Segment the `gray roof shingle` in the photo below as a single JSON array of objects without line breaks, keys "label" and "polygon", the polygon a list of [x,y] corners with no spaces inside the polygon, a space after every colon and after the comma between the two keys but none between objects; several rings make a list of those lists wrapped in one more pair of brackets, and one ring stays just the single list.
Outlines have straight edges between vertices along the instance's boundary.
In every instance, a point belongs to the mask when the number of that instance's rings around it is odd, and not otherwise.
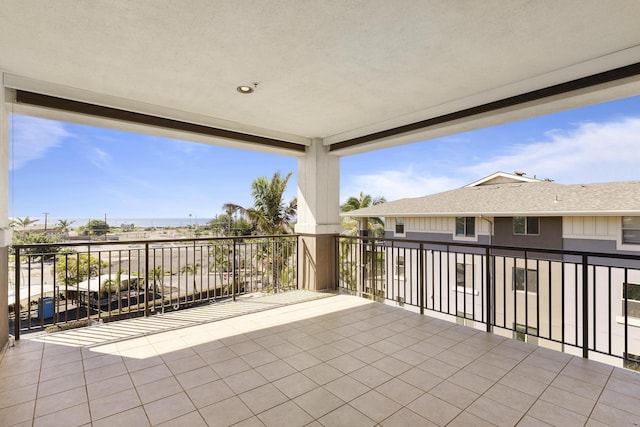
[{"label": "gray roof shingle", "polygon": [[566,185],[545,181],[534,181],[479,185],[471,187],[465,187],[423,197],[403,199],[345,213],[342,215],[354,217],[431,216],[563,216],[640,215],[640,181]]}]

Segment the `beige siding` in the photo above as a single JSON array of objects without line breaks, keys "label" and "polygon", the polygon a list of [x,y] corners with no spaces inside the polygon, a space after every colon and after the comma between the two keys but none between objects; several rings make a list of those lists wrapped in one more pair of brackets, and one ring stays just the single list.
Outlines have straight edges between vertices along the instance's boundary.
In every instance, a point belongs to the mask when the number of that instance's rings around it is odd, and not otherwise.
[{"label": "beige siding", "polygon": [[[455,217],[405,217],[404,221],[405,227],[405,232],[419,232],[442,233],[453,233],[455,228]],[[490,226],[489,222],[483,220],[476,216],[476,233],[479,234],[486,235],[490,234]],[[396,219],[395,217],[387,217],[385,220],[385,231],[395,231]]]},{"label": "beige siding", "polygon": [[598,216],[582,217],[577,217],[563,217],[563,238],[583,238],[609,240],[616,240],[620,233],[621,225],[621,217],[617,216],[613,217],[602,217]]}]

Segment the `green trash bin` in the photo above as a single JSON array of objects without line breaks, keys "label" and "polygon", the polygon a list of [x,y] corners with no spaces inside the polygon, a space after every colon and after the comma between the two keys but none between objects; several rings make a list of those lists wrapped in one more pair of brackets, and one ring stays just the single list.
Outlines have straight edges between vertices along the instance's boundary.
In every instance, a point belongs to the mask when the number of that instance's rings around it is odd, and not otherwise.
[{"label": "green trash bin", "polygon": [[38,312],[38,317],[45,319],[54,318],[54,298],[50,297],[39,299]]}]

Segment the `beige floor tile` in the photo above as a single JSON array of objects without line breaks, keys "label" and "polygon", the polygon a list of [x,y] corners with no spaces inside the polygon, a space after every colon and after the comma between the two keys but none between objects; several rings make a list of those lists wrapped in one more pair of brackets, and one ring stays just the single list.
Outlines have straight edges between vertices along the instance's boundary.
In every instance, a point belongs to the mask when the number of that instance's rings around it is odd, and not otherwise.
[{"label": "beige floor tile", "polygon": [[479,394],[482,394],[488,390],[494,383],[493,381],[467,371],[461,370],[448,378],[447,381],[448,381]]},{"label": "beige floor tile", "polygon": [[301,427],[307,425],[314,420],[308,413],[303,410],[292,401],[288,401],[280,405],[270,409],[258,415],[259,418],[266,427],[282,427],[284,419],[287,425],[293,427]]},{"label": "beige floor tile", "polygon": [[265,379],[256,371],[252,369],[250,370],[244,371],[237,374],[226,377],[223,379],[228,386],[237,394],[239,394],[252,389],[258,387],[267,383],[266,379]]},{"label": "beige floor tile", "polygon": [[362,347],[349,353],[350,355],[367,364],[370,364],[387,356],[383,353],[367,346],[368,347]]},{"label": "beige floor tile", "polygon": [[451,421],[446,427],[467,427],[471,426],[476,427],[495,427],[496,424],[486,421],[479,417],[468,412],[463,412]]},{"label": "beige floor tile", "polygon": [[232,375],[251,369],[253,367],[241,358],[235,355],[233,358],[222,361],[215,363],[210,363],[211,368],[216,372],[216,374],[223,378]]},{"label": "beige floor tile", "polygon": [[99,365],[93,368],[89,369],[85,368],[84,375],[88,384],[99,382],[114,376],[121,375],[129,373],[128,372],[124,363],[122,362],[118,362],[105,365]]},{"label": "beige floor tile", "polygon": [[348,354],[343,354],[333,359],[326,362],[329,365],[337,369],[343,373],[347,374],[363,367],[366,365],[364,362],[358,359],[347,353]]},{"label": "beige floor tile", "polygon": [[297,353],[287,357],[283,358],[283,360],[299,371],[301,371],[322,363],[322,361],[311,354],[311,353],[302,351],[304,352]]},{"label": "beige floor tile", "polygon": [[403,406],[374,390],[371,391],[349,402],[349,404],[370,418],[377,422],[379,422],[387,418],[400,409]]},{"label": "beige floor tile", "polygon": [[538,400],[532,407],[527,414],[537,419],[539,419],[552,425],[569,427],[574,426],[584,426],[587,420],[587,417],[580,415],[576,413],[544,401]]},{"label": "beige floor tile", "polygon": [[499,383],[491,387],[483,396],[505,405],[516,410],[524,412],[530,408],[536,400],[535,397]]},{"label": "beige floor tile", "polygon": [[39,417],[61,410],[75,406],[88,401],[86,387],[82,386],[77,388],[45,397],[36,400],[35,417]]},{"label": "beige floor tile", "polygon": [[194,411],[187,414],[178,417],[160,424],[157,426],[166,427],[207,427],[207,424],[202,417],[198,411]]},{"label": "beige floor tile", "polygon": [[[560,374],[556,378],[551,384],[553,386],[562,389],[566,391],[573,392],[581,396],[591,400],[596,400],[600,395],[602,393],[603,387],[599,386],[564,375]],[[640,384],[638,387],[638,395],[640,395]]]},{"label": "beige floor tile", "polygon": [[609,389],[605,389],[597,402],[637,415],[640,418],[640,396],[637,396],[620,393]]},{"label": "beige floor tile", "polygon": [[461,411],[460,409],[438,398],[427,393],[421,396],[406,406],[409,409],[426,419],[438,425],[445,425],[459,415]]},{"label": "beige floor tile", "polygon": [[560,389],[550,385],[540,397],[540,399],[584,416],[589,416],[595,405],[596,401],[581,396],[575,393]]},{"label": "beige floor tile", "polygon": [[5,408],[16,405],[21,403],[28,402],[35,400],[38,389],[38,384],[31,384],[20,387],[16,387],[15,389],[11,389],[4,391],[0,393],[0,408]]},{"label": "beige floor tile", "polygon": [[[40,374],[40,371],[36,370],[25,373],[20,373],[16,375],[8,376],[4,377],[0,379],[0,393],[12,390],[26,386],[38,383]],[[2,403],[0,403],[0,407],[3,407]]]},{"label": "beige floor tile", "polygon": [[34,419],[33,426],[35,427],[68,426],[82,425],[91,421],[90,416],[88,403],[83,403],[72,407],[59,411]]},{"label": "beige floor tile", "polygon": [[[551,425],[532,417],[528,415],[525,415],[519,422],[517,425],[519,427],[552,427]],[[603,426],[597,426],[600,427],[611,427],[609,426],[601,425]],[[596,426],[590,426],[591,427],[598,427]],[[589,426],[587,422],[586,426]]]},{"label": "beige floor tile", "polygon": [[431,389],[428,393],[463,410],[476,400],[480,395],[470,390],[464,388],[448,380],[442,382]]},{"label": "beige floor tile", "polygon": [[420,396],[424,393],[424,391],[405,382],[398,378],[394,378],[374,389],[385,396],[402,405],[406,405]]},{"label": "beige floor tile", "polygon": [[285,343],[275,345],[269,348],[269,351],[281,358],[288,357],[304,351],[296,346],[288,342],[283,342]]},{"label": "beige floor tile", "polygon": [[165,361],[166,366],[170,369],[173,374],[176,375],[193,370],[204,367],[209,365],[198,355],[194,354],[183,358],[175,359],[169,361]]},{"label": "beige floor tile", "polygon": [[420,416],[414,412],[406,408],[402,408],[386,419],[379,424],[384,427],[406,427],[410,426],[433,427],[437,426],[437,425]]},{"label": "beige floor tile", "polygon": [[374,367],[368,365],[351,373],[348,375],[371,388],[376,387],[391,379],[392,376]]},{"label": "beige floor tile", "polygon": [[393,354],[392,356],[397,359],[412,366],[416,366],[426,361],[430,357],[428,356],[413,350],[409,348],[403,348],[403,349]]},{"label": "beige floor tile", "polygon": [[38,386],[38,398],[45,397],[50,395],[64,392],[85,385],[85,378],[81,375],[73,375],[40,382]]},{"label": "beige floor tile", "polygon": [[340,377],[345,375],[337,369],[325,363],[320,364],[316,365],[302,371],[300,372],[312,380],[319,385],[323,385]]},{"label": "beige floor tile", "polygon": [[153,355],[148,357],[142,357],[138,358],[134,357],[123,357],[123,360],[128,371],[128,372],[132,373],[137,371],[142,370],[159,365],[163,365],[164,361],[159,355]]},{"label": "beige floor tile", "polygon": [[351,406],[346,404],[324,416],[318,420],[323,426],[348,427],[366,427],[373,426],[377,423],[363,414]]},{"label": "beige floor tile", "polygon": [[212,382],[221,379],[212,368],[208,366],[182,373],[174,377],[179,381],[183,388],[188,389],[204,384]]},{"label": "beige floor tile", "polygon": [[242,355],[241,358],[252,367],[256,368],[265,364],[278,360],[277,356],[265,349],[260,349],[258,351]]},{"label": "beige floor tile", "polygon": [[285,362],[279,359],[274,361],[254,368],[266,379],[272,382],[297,372],[293,367]]},{"label": "beige floor tile", "polygon": [[142,403],[145,404],[170,396],[183,391],[183,389],[174,377],[170,377],[150,383],[135,387]]},{"label": "beige floor tile", "polygon": [[251,409],[254,414],[258,414],[281,404],[290,399],[276,388],[276,387],[271,384],[266,384],[264,385],[253,389],[238,395],[245,405]]},{"label": "beige floor tile", "polygon": [[639,417],[635,414],[607,405],[601,403],[597,403],[591,415],[592,419],[606,424],[610,426],[633,426],[638,423]]},{"label": "beige floor tile", "polygon": [[536,398],[545,391],[548,385],[520,375],[510,372],[498,381],[498,384],[501,384],[505,386],[530,395]]},{"label": "beige floor tile", "polygon": [[200,414],[209,427],[229,426],[249,418],[254,415],[247,406],[243,403],[241,399],[236,396],[230,398],[205,407],[199,410]]},{"label": "beige floor tile", "polygon": [[24,422],[28,422],[28,426],[32,423],[35,406],[35,400],[28,401],[0,409],[0,423],[7,426],[17,424]]},{"label": "beige floor tile", "polygon": [[139,406],[119,413],[93,422],[93,427],[140,427],[151,426],[148,418],[143,408]]},{"label": "beige floor tile", "polygon": [[444,380],[440,377],[432,374],[421,369],[422,368],[412,368],[397,377],[403,381],[416,387],[420,389],[425,392],[429,391],[438,384]]},{"label": "beige floor tile", "polygon": [[296,373],[289,376],[276,380],[273,384],[281,391],[291,399],[318,387],[318,385],[307,377],[300,373]]},{"label": "beige floor tile", "polygon": [[117,393],[129,389],[133,389],[134,386],[128,373],[108,378],[101,381],[86,384],[89,399],[95,399],[106,396],[110,394]]},{"label": "beige floor tile", "polygon": [[497,425],[515,425],[524,416],[525,411],[512,408],[483,396],[481,396],[468,407],[466,411],[473,415]]},{"label": "beige floor tile", "polygon": [[130,374],[131,379],[135,386],[138,387],[145,384],[150,383],[166,378],[173,376],[172,372],[168,369],[166,365],[162,364],[153,366],[132,372]]},{"label": "beige floor tile", "polygon": [[345,404],[344,401],[324,388],[317,388],[299,396],[293,400],[297,405],[303,409],[314,418],[319,418],[328,413]]},{"label": "beige floor tile", "polygon": [[431,358],[418,365],[418,369],[419,368],[425,371],[442,379],[448,378],[452,375],[459,371],[460,368],[440,360]]},{"label": "beige floor tile", "polygon": [[193,388],[187,389],[186,392],[194,405],[198,408],[202,408],[234,396],[235,394],[226,384],[222,379]]},{"label": "beige floor tile", "polygon": [[344,401],[348,402],[362,395],[370,390],[371,388],[348,376],[344,376],[324,385],[323,387]]},{"label": "beige floor tile", "polygon": [[186,414],[192,412],[196,409],[186,393],[181,392],[176,394],[145,404],[144,409],[152,425],[156,425]]},{"label": "beige floor tile", "polygon": [[381,370],[394,377],[399,375],[405,372],[413,367],[413,366],[399,360],[391,356],[387,356],[370,364],[372,366]]},{"label": "beige floor tile", "polygon": [[121,392],[112,394],[96,399],[90,400],[89,404],[91,411],[91,417],[93,421],[113,415],[133,408],[142,405],[135,390],[130,389]]}]

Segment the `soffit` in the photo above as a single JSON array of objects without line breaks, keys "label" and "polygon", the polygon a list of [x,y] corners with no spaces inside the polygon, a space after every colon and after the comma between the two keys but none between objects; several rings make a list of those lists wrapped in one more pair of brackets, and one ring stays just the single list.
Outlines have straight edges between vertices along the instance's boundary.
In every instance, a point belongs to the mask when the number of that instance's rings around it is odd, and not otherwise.
[{"label": "soffit", "polygon": [[[640,3],[634,0],[590,1],[398,1],[374,0],[341,2],[291,1],[268,2],[253,0],[228,2],[201,0],[180,1],[164,0],[143,1],[107,0],[82,1],[4,0],[0,12],[0,69],[7,73],[13,86],[171,118],[190,117],[196,122],[212,124],[222,128],[308,144],[313,137],[330,144],[476,106],[638,62],[640,55],[640,32],[637,25]],[[415,132],[367,144],[367,149],[403,143],[602,100],[640,93],[637,77],[607,86],[602,93],[583,93],[578,97],[565,96],[522,108],[487,114],[480,120],[463,120],[429,133]],[[259,83],[253,95],[241,95],[236,90],[237,85]]]}]

